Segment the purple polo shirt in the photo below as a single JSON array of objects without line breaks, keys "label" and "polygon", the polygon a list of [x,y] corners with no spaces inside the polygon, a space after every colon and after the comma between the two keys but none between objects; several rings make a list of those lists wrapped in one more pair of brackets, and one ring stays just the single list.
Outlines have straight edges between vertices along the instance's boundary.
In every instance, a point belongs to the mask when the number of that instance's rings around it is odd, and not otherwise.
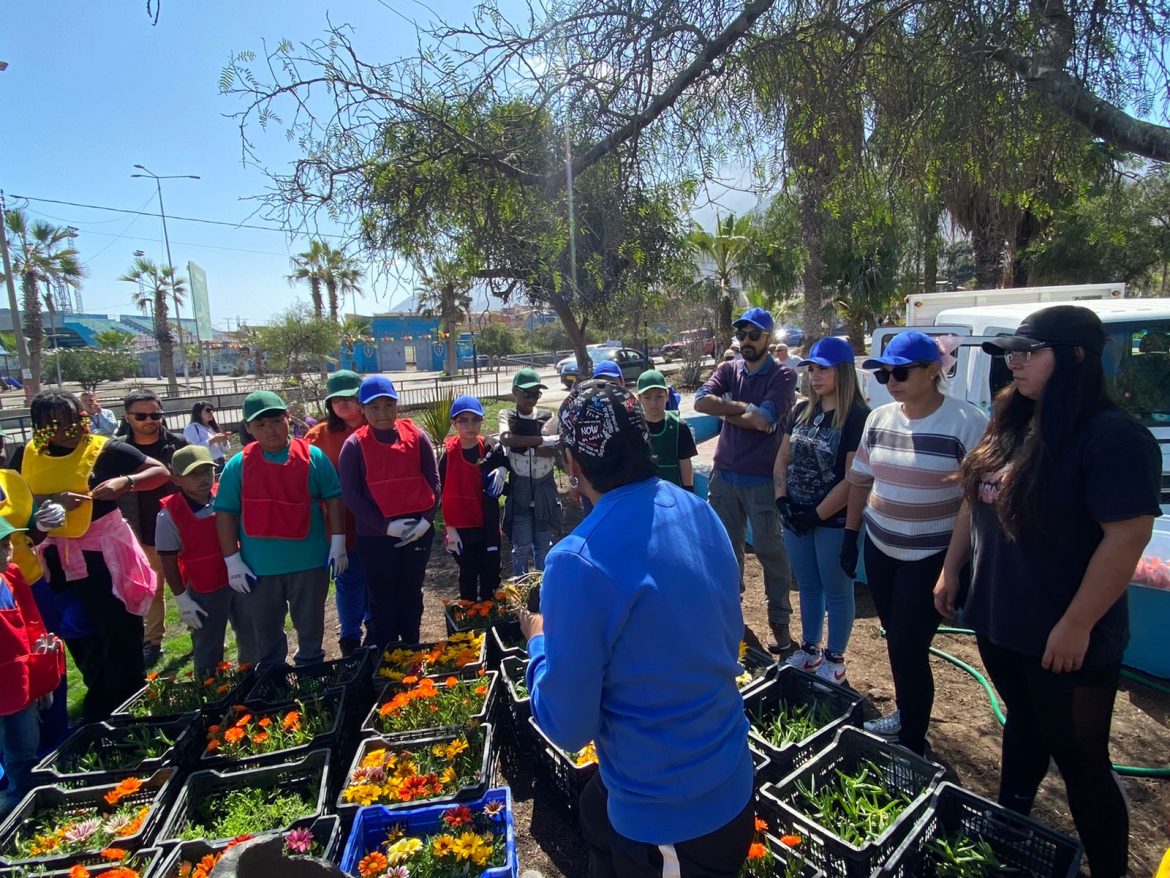
[{"label": "purple polo shirt", "polygon": [[[695,394],[696,400],[710,394],[720,398],[730,392],[732,400],[756,405],[774,425],[784,423],[795,401],[796,375],[792,369],[778,364],[767,355],[764,364],[755,373],[750,373],[743,361],[726,361],[719,364],[710,378]],[[776,456],[783,438],[783,430],[777,429],[770,433],[724,425],[720,433],[714,459],[714,468],[722,473],[731,474],[731,483],[758,484],[771,479]]]}]

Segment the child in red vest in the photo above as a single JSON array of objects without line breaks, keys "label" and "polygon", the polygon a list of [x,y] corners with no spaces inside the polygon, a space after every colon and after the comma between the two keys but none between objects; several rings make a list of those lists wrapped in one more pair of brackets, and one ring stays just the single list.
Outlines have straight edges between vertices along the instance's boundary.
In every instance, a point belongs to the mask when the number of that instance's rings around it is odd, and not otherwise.
[{"label": "child in red vest", "polygon": [[164,498],[157,517],[155,546],[160,556],[166,581],[175,597],[181,620],[191,630],[196,674],[209,676],[223,660],[226,626],[230,622],[235,632],[239,664],[253,664],[257,660],[254,630],[248,597],[228,587],[228,573],[217,535],[215,516],[212,504],[215,464],[208,449],[200,445],[190,445],[175,451],[171,461],[172,481],[181,490]]},{"label": "child in red vest", "polygon": [[499,498],[504,486],[507,460],[506,453],[499,446],[490,449],[480,432],[485,412],[479,400],[471,396],[460,396],[453,401],[449,416],[457,434],[446,439],[439,467],[442,490],[442,510],[446,528],[444,548],[455,556],[460,568],[459,586],[461,599],[473,601],[492,600],[500,582],[500,519]]},{"label": "child in red vest", "polygon": [[0,816],[12,810],[29,790],[31,771],[35,764],[40,732],[38,706],[48,707],[65,670],[63,644],[46,631],[31,590],[12,558],[11,534],[25,529],[16,528],[0,517],[0,558],[3,562],[3,572],[0,576],[0,743],[8,785],[7,796],[0,796]]}]

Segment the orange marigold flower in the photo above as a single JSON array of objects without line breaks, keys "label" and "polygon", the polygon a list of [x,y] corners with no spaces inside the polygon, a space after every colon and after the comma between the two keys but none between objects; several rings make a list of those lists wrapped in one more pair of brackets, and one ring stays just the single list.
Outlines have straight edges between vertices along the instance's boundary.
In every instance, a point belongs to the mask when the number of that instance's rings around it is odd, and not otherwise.
[{"label": "orange marigold flower", "polygon": [[226,695],[231,689],[231,684],[225,683],[216,688],[217,694]]},{"label": "orange marigold flower", "polygon": [[214,677],[208,677],[203,682],[203,686],[209,688],[215,686],[217,681]]},{"label": "orange marigold flower", "polygon": [[287,712],[282,722],[282,726],[284,730],[293,730],[299,728],[300,716],[299,712],[295,710]]},{"label": "orange marigold flower", "polygon": [[482,684],[477,686],[475,690],[475,695],[483,696],[487,694],[487,685]]},{"label": "orange marigold flower", "polygon": [[146,675],[146,681],[152,681],[157,680],[159,676],[158,672],[151,672]]},{"label": "orange marigold flower", "polygon": [[445,686],[448,688],[454,688],[459,685],[459,679],[454,676],[448,676],[444,682]]},{"label": "orange marigold flower", "polygon": [[263,744],[268,741],[269,735],[267,732],[261,731],[252,736],[252,743],[258,745]]},{"label": "orange marigold flower", "polygon": [[209,752],[213,752],[220,747],[220,740],[216,739],[213,739],[208,742],[206,749]]},{"label": "orange marigold flower", "polygon": [[125,858],[128,854],[128,850],[112,847],[104,849],[100,852],[100,856],[106,860],[115,861],[119,861]]},{"label": "orange marigold flower", "polygon": [[258,724],[261,728],[266,729],[270,726],[272,721],[270,717],[264,717],[259,720]]},{"label": "orange marigold flower", "polygon": [[798,846],[802,842],[802,838],[799,835],[785,835],[781,837],[781,843],[787,846],[792,847]]},{"label": "orange marigold flower", "polygon": [[217,666],[217,671],[224,672],[230,670],[230,663],[226,661],[221,661]]},{"label": "orange marigold flower", "polygon": [[236,721],[234,725],[238,728],[241,728],[251,722],[253,718],[252,714],[246,712],[241,718]]},{"label": "orange marigold flower", "polygon": [[101,873],[101,878],[141,878],[140,873],[136,870],[125,867],[117,867]]},{"label": "orange marigold flower", "polygon": [[367,855],[359,862],[358,867],[359,875],[363,878],[374,878],[387,870],[389,866],[389,862],[386,856],[379,851],[374,851]]},{"label": "orange marigold flower", "polygon": [[419,678],[415,675],[408,675],[403,677],[401,682],[406,685],[411,685],[419,682]]},{"label": "orange marigold flower", "polygon": [[137,792],[142,787],[142,782],[136,778],[131,777],[119,782],[114,789],[105,794],[104,799],[109,805],[114,805],[122,799]]},{"label": "orange marigold flower", "polygon": [[748,855],[748,859],[759,859],[764,857],[766,853],[766,849],[763,843],[752,843],[749,848]]},{"label": "orange marigold flower", "polygon": [[756,831],[766,831],[768,827],[766,821],[757,816],[755,819],[755,827]]},{"label": "orange marigold flower", "polygon": [[221,727],[217,724],[212,724],[214,725],[209,726],[207,730],[209,737],[213,736],[221,731]]},{"label": "orange marigold flower", "polygon": [[225,741],[230,744],[236,744],[244,738],[245,734],[242,728],[234,727],[227,730],[224,735]]},{"label": "orange marigold flower", "polygon": [[83,865],[75,865],[69,869],[68,878],[90,878],[90,872]]}]

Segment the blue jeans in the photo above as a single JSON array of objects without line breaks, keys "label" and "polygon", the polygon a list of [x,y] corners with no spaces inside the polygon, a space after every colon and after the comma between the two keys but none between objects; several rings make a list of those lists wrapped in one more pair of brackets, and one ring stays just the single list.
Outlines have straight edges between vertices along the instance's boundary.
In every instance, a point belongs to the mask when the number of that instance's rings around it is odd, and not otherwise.
[{"label": "blue jeans", "polygon": [[364,563],[360,552],[355,546],[348,554],[348,566],[345,572],[335,578],[335,597],[338,615],[339,639],[361,640],[363,623],[369,623],[369,607]]},{"label": "blue jeans", "polygon": [[850,637],[855,615],[854,588],[849,576],[842,571],[839,560],[845,530],[837,528],[817,527],[801,537],[785,527],[783,533],[789,562],[799,588],[802,644],[820,645],[826,609],[828,613],[828,651],[837,654],[844,654]]},{"label": "blue jeans", "polygon": [[550,523],[546,521],[536,521],[535,514],[531,511],[514,513],[511,527],[513,576],[521,576],[529,571],[529,558],[533,558],[533,570],[544,570],[545,560],[552,543],[552,531]]},{"label": "blue jeans", "polygon": [[34,703],[17,713],[0,718],[0,750],[3,756],[4,774],[8,782],[6,794],[0,796],[0,817],[15,808],[31,788],[31,771],[36,764],[40,730],[38,707]]}]

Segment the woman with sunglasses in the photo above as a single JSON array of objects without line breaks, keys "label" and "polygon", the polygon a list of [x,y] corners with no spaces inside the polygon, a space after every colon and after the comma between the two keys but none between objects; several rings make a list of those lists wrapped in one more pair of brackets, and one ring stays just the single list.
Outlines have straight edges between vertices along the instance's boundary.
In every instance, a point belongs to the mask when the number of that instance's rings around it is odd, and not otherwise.
[{"label": "woman with sunglasses", "polygon": [[1065,781],[1071,814],[1086,850],[1091,874],[1111,878],[1127,874],[1128,816],[1124,796],[1108,755],[1109,732],[1123,654],[1128,637],[1127,588],[1160,511],[1161,458],[1151,434],[1109,399],[1101,363],[1106,336],[1098,316],[1086,308],[1059,304],[1031,314],[1012,336],[984,344],[984,351],[1004,357],[1014,381],[997,396],[990,430],[963,463],[960,481],[966,503],[935,592],[938,610],[949,617],[955,613],[959,569],[971,558],[973,577],[963,619],[977,634],[980,656],[1006,707],[999,800],[1003,806],[1027,815],[1052,759]]},{"label": "woman with sunglasses", "polygon": [[183,435],[189,444],[202,445],[208,448],[217,474],[222,471],[225,461],[225,449],[230,446],[231,434],[221,430],[216,420],[214,407],[208,401],[199,401],[193,405],[190,422],[184,428]]},{"label": "woman with sunglasses", "polygon": [[[780,513],[788,558],[800,592],[801,646],[785,662],[840,685],[847,676],[844,655],[854,622],[855,606],[852,579],[841,569],[840,560],[849,488],[844,476],[852,463],[869,411],[857,386],[853,349],[843,338],[827,337],[813,345],[809,358],[794,365],[809,369],[810,399],[795,406],[776,458],[774,473],[776,506]],[[822,650],[820,644],[827,610],[828,634],[826,649]]]},{"label": "woman with sunglasses", "polygon": [[920,331],[903,331],[892,338],[882,356],[866,360],[862,368],[875,371],[875,379],[887,387],[894,401],[871,411],[847,478],[850,488],[841,562],[842,569],[853,578],[858,560],[857,534],[864,516],[866,528],[864,546],[866,579],[885,632],[898,712],[864,724],[867,730],[891,739],[915,752],[923,755],[935,687],[929,663],[929,648],[940,621],[932,596],[962,501],[957,475],[962,459],[979,443],[988,419],[977,407],[943,393],[941,352],[935,340]]}]

